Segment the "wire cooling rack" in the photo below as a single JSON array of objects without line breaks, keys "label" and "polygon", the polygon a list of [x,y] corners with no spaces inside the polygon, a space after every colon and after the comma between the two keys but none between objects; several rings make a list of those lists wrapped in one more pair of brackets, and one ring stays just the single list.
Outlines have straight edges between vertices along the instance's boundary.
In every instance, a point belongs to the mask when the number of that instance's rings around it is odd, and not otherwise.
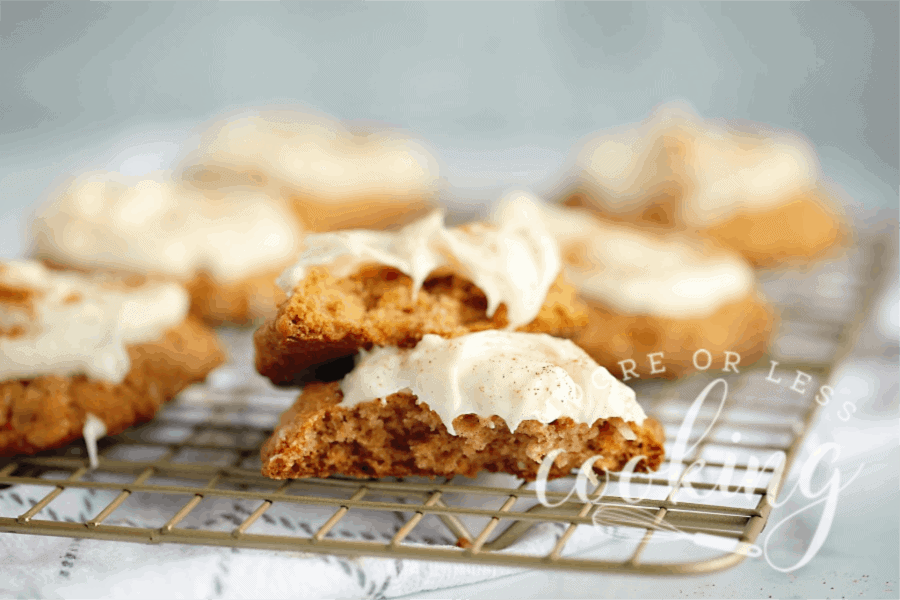
[{"label": "wire cooling rack", "polygon": [[[763,284],[781,308],[782,320],[771,357],[779,362],[773,376],[767,359],[760,368],[733,373],[702,373],[678,382],[643,382],[635,387],[644,409],[665,426],[667,459],[657,474],[634,476],[629,482],[614,474],[589,483],[586,498],[570,495],[576,475],[552,482],[541,504],[536,484],[490,474],[479,478],[366,480],[340,477],[277,482],[260,476],[259,448],[297,392],[274,388],[248,370],[252,364],[249,331],[223,330],[233,361],[165,407],[153,422],[100,442],[100,467],[90,470],[83,445],[0,462],[0,484],[20,508],[13,514],[0,514],[0,532],[154,543],[164,542],[350,555],[365,555],[524,567],[668,574],[704,573],[732,566],[759,550],[755,544],[819,406],[812,398],[851,336],[877,271],[878,244],[803,274],[770,273]],[[677,464],[672,463],[672,448],[693,402],[704,388],[718,378],[728,383],[716,384],[690,428],[687,455]],[[799,370],[806,374],[803,393],[790,389]],[[705,461],[703,468],[686,468],[697,458]],[[779,451],[785,455],[780,465],[771,459]]]}]

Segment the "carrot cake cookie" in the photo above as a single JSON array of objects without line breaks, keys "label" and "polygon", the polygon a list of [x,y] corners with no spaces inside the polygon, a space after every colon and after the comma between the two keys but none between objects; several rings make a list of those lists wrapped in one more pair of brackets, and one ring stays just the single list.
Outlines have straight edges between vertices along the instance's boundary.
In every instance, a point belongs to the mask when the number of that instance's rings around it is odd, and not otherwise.
[{"label": "carrot cake cookie", "polygon": [[287,208],[258,191],[204,192],[187,188],[174,181],[168,171],[133,177],[111,172],[90,172],[69,179],[38,214],[34,226],[34,254],[54,266],[84,270],[106,270],[162,277],[182,283],[190,291],[192,312],[213,323],[231,322],[243,324],[272,315],[276,304],[284,298],[275,281],[282,269],[293,261],[300,247],[301,233]]},{"label": "carrot cake cookie", "polygon": [[177,283],[147,281],[139,277],[123,280],[50,270],[37,261],[0,262],[0,456],[32,453],[61,446],[82,436],[84,430],[89,435],[115,434],[133,425],[151,419],[161,405],[191,383],[200,381],[225,359],[214,332],[188,313],[189,294]]},{"label": "carrot cake cookie", "polygon": [[487,330],[449,339],[427,333],[415,348],[386,347],[363,353],[355,369],[340,382],[308,384],[262,449],[263,475],[274,478],[324,477],[336,474],[359,477],[476,475],[480,471],[506,472],[528,480],[536,479],[542,462],[553,451],[561,451],[551,462],[548,478],[562,477],[593,457],[592,469],[599,472],[620,470],[632,460],[636,471],[655,471],[662,461],[664,436],[661,425],[644,414],[632,390],[614,378],[572,342],[542,334]]},{"label": "carrot cake cookie", "polygon": [[200,132],[198,147],[182,161],[180,171],[184,180],[204,189],[244,188],[257,189],[287,200],[304,228],[312,232],[351,228],[382,229],[407,223],[432,209],[442,185],[437,158],[424,141],[397,129],[353,130],[335,119],[308,111],[281,109],[255,109],[216,118]]},{"label": "carrot cake cookie", "polygon": [[304,251],[295,266],[287,269],[279,281],[289,298],[279,308],[277,317],[265,323],[255,334],[257,371],[279,384],[295,382],[298,375],[314,365],[377,346],[413,346],[427,333],[450,337],[487,329],[512,329],[572,337],[587,323],[584,305],[577,300],[574,288],[563,279],[557,243],[539,223],[515,218],[500,227],[477,223],[455,228],[446,228],[441,211],[436,211],[396,232],[357,230],[308,235]]}]

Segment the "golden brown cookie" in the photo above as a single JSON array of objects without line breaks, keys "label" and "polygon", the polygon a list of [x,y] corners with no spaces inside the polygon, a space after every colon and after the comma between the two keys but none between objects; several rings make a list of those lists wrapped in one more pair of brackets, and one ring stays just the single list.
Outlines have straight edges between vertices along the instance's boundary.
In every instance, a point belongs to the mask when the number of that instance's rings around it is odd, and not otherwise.
[{"label": "golden brown cookie", "polygon": [[49,270],[37,261],[13,261],[0,264],[0,455],[13,455],[57,447],[80,437],[88,414],[101,419],[110,435],[152,418],[160,406],[189,384],[201,380],[225,359],[214,332],[200,321],[188,315],[188,295],[178,284],[149,282],[141,278],[118,279]]},{"label": "golden brown cookie", "polygon": [[852,237],[846,218],[842,215],[839,189],[824,177],[812,146],[796,133],[753,124],[701,118],[684,105],[674,104],[661,107],[641,123],[599,132],[584,139],[573,149],[569,170],[558,201],[568,206],[592,209],[603,219],[672,231],[694,232],[709,236],[742,255],[756,267],[766,268],[805,262],[834,253]]},{"label": "golden brown cookie", "polygon": [[342,229],[385,229],[409,223],[434,208],[444,182],[440,179],[438,160],[426,143],[407,133],[382,127],[365,131],[353,128],[327,115],[294,109],[259,108],[217,117],[200,128],[198,148],[183,160],[179,171],[186,182],[203,189],[245,188],[261,190],[272,196],[287,200],[305,230],[321,232]]},{"label": "golden brown cookie", "polygon": [[257,370],[277,383],[290,383],[312,366],[376,346],[413,346],[427,333],[450,337],[487,329],[505,328],[553,333],[560,336],[573,335],[576,328],[585,323],[583,306],[575,300],[574,290],[560,278],[562,264],[557,243],[546,230],[526,213],[517,213],[500,227],[480,222],[447,228],[442,211],[436,211],[394,232],[351,230],[308,235],[303,252],[278,280],[289,299],[279,307],[278,317],[266,323],[256,334]]},{"label": "golden brown cookie", "polygon": [[0,382],[0,457],[34,453],[41,450],[55,448],[81,438],[86,416],[89,412],[104,421],[109,435],[114,435],[129,427],[151,420],[160,406],[190,384],[204,380],[209,372],[224,361],[224,354],[213,332],[197,320],[189,318],[180,325],[166,332],[163,338],[154,342],[128,347],[128,353],[132,366],[124,380],[117,384],[91,379],[83,375],[67,376],[44,375],[30,380],[16,380]]},{"label": "golden brown cookie", "polygon": [[410,476],[474,476],[481,470],[509,473],[527,480],[535,479],[542,459],[552,450],[562,450],[550,469],[549,478],[562,477],[591,457],[603,455],[593,466],[597,472],[621,470],[631,457],[641,455],[646,458],[635,466],[641,472],[656,470],[662,462],[664,434],[659,423],[648,417],[641,426],[631,424],[636,440],[625,440],[618,426],[625,424],[619,419],[599,420],[590,426],[563,417],[547,425],[534,420],[523,421],[513,433],[499,416],[483,417],[472,414],[459,416],[452,422],[457,435],[451,435],[439,416],[411,394],[402,392],[388,396],[385,403],[375,399],[349,408],[341,406],[342,396],[338,382],[308,384],[293,406],[283,415],[277,428],[262,450],[263,474],[272,478],[326,477],[335,474],[359,477]]},{"label": "golden brown cookie", "polygon": [[[446,337],[454,337],[477,331],[505,328],[508,322],[506,306],[502,304],[491,317],[487,317],[487,298],[474,284],[446,269],[433,272],[413,299],[411,278],[391,267],[367,266],[348,277],[334,278],[325,267],[312,268],[287,301],[280,306],[277,317],[265,323],[254,335],[257,370],[277,384],[291,383],[299,373],[317,364],[376,346],[412,346],[426,334],[432,333]],[[575,289],[559,277],[550,290],[536,318],[517,330],[570,337],[588,322],[585,305],[577,299]]]},{"label": "golden brown cookie", "polygon": [[111,172],[90,172],[66,180],[52,193],[50,201],[39,212],[34,223],[33,255],[56,267],[91,272],[136,274],[182,283],[191,293],[192,312],[213,324],[229,323],[246,324],[273,316],[275,307],[283,296],[275,282],[279,272],[293,260],[300,247],[302,233],[282,200],[274,199],[258,191],[198,191],[173,180],[169,172],[156,172],[134,178]]}]

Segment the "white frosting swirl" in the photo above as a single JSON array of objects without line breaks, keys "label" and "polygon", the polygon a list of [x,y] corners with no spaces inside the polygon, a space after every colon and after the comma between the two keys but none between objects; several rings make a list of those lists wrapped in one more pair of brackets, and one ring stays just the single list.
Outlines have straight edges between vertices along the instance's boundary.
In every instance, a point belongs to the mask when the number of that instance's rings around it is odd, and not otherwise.
[{"label": "white frosting swirl", "polygon": [[528,420],[550,423],[562,417],[568,417],[579,423],[591,425],[598,420],[619,417],[627,422],[642,423],[647,416],[635,400],[635,392],[617,380],[571,341],[542,334],[488,330],[450,339],[428,334],[412,350],[393,347],[377,348],[369,353],[363,352],[355,368],[340,384],[344,396],[340,406],[352,406],[407,390],[439,415],[450,433],[456,435],[452,420],[461,415],[474,414],[484,417],[499,416],[505,421],[511,432],[515,432],[521,422]]},{"label": "white frosting swirl", "polygon": [[577,175],[588,184],[600,188],[604,193],[590,200],[603,204],[611,211],[638,206],[647,198],[646,193],[656,185],[669,181],[682,185],[682,216],[689,225],[700,226],[724,220],[742,208],[755,211],[770,209],[789,199],[791,195],[812,188],[819,177],[819,166],[814,150],[796,133],[761,128],[757,124],[754,131],[740,130],[724,122],[701,118],[685,105],[674,103],[661,107],[642,123],[608,130],[584,140],[576,149],[574,158]]},{"label": "white frosting swirl", "polygon": [[115,173],[93,172],[76,177],[38,216],[35,225],[36,249],[39,255],[62,263],[91,268],[110,268],[143,273],[160,273],[186,280],[204,270],[216,281],[231,282],[266,273],[288,262],[297,253],[301,235],[289,211],[262,193],[240,192],[216,194],[187,189],[173,182],[167,172],[157,172],[146,176],[130,177]]},{"label": "white frosting swirl", "polygon": [[753,289],[755,280],[752,269],[740,257],[724,252],[706,255],[685,239],[678,236],[648,233],[631,228],[602,222],[586,212],[546,204],[526,192],[513,192],[504,197],[494,210],[494,220],[501,223],[518,218],[523,206],[528,207],[559,242],[568,279],[574,283],[585,297],[601,302],[627,314],[636,315],[648,314],[674,318],[701,318],[711,315],[722,306],[746,297]]},{"label": "white frosting swirl", "polygon": [[436,191],[439,167],[436,157],[421,143],[398,131],[380,131],[362,135],[350,132],[337,120],[297,110],[261,110],[249,115],[216,121],[201,134],[198,150],[185,161],[184,174],[189,179],[214,186],[231,185],[270,186],[313,195],[318,199],[338,203],[357,199],[361,195],[379,194],[386,196],[429,193]]},{"label": "white frosting swirl", "polygon": [[430,273],[439,267],[450,266],[457,273],[471,281],[485,293],[488,303],[487,313],[490,317],[501,303],[506,304],[510,329],[532,322],[537,315],[562,267],[557,244],[539,222],[529,218],[529,207],[522,207],[498,228],[478,223],[451,229],[445,228],[443,212],[437,211],[395,232],[351,230],[309,235],[304,239],[305,249],[295,265],[285,270],[277,282],[289,296],[297,284],[305,277],[310,266],[327,265],[335,277],[348,277],[364,264],[379,264],[394,267],[412,278],[414,292],[418,291]]},{"label": "white frosting swirl", "polygon": [[37,261],[15,261],[0,264],[0,380],[27,379],[49,374],[65,376],[83,373],[91,377],[115,383],[121,383],[131,366],[125,346],[157,340],[167,330],[181,323],[188,315],[189,295],[180,285],[173,283],[146,283],[138,287],[130,287],[98,277],[91,278],[75,273],[50,271]]}]

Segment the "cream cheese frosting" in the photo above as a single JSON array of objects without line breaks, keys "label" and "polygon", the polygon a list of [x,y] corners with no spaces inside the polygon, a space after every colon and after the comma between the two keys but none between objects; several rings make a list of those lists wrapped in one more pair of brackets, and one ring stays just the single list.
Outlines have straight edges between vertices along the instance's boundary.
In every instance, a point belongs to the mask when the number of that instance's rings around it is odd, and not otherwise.
[{"label": "cream cheese frosting", "polygon": [[661,107],[642,123],[609,130],[584,140],[576,150],[574,161],[579,176],[589,184],[600,188],[604,193],[593,200],[604,204],[611,210],[636,207],[646,198],[646,192],[656,185],[670,180],[681,185],[683,194],[682,216],[690,224],[696,226],[722,221],[740,209],[755,211],[774,208],[794,194],[813,188],[821,173],[814,150],[798,134],[755,126],[754,130],[742,130],[723,121],[701,118],[683,104],[673,103]]},{"label": "cream cheese frosting", "polygon": [[289,262],[299,248],[301,234],[290,212],[262,193],[241,191],[219,194],[188,189],[174,182],[168,172],[157,172],[144,176],[131,177],[109,172],[90,172],[74,178],[38,216],[35,225],[36,250],[39,255],[61,263],[90,268],[110,268],[134,272],[163,274],[186,280],[203,270],[218,282],[232,282],[268,272]]},{"label": "cream cheese frosting", "polygon": [[324,116],[296,110],[260,110],[251,114],[217,121],[200,135],[199,148],[185,161],[184,176],[204,186],[240,185],[258,187],[288,188],[290,192],[308,194],[325,201],[341,202],[355,196],[376,193],[391,196],[435,191],[439,176],[439,167],[436,157],[420,142],[398,131],[380,131],[363,134],[352,133],[338,121]]},{"label": "cream cheese frosting", "polygon": [[529,218],[530,207],[511,208],[510,217],[499,227],[477,223],[449,229],[445,226],[443,211],[437,211],[395,232],[351,230],[309,235],[304,240],[305,249],[294,266],[285,270],[277,282],[289,296],[297,284],[304,279],[310,266],[327,265],[335,277],[348,277],[364,264],[378,264],[394,267],[412,278],[414,292],[418,291],[429,274],[437,268],[447,266],[472,282],[484,292],[488,302],[487,313],[490,317],[501,303],[506,304],[510,329],[532,322],[537,315],[562,267],[558,246],[540,222]]},{"label": "cream cheese frosting", "polygon": [[131,367],[126,346],[160,339],[165,331],[182,322],[188,314],[189,296],[180,285],[173,283],[147,283],[133,288],[101,277],[89,277],[75,273],[51,271],[37,261],[11,261],[0,265],[0,381],[34,378],[43,375],[66,376],[83,373],[90,377],[120,384]]},{"label": "cream cheese frosting", "polygon": [[355,368],[341,383],[343,398],[341,405],[351,407],[360,403],[384,398],[396,392],[409,391],[439,415],[450,433],[456,435],[453,422],[459,415],[474,414],[484,417],[500,416],[513,433],[526,419],[549,423],[566,416],[578,423],[592,425],[598,420],[616,417],[641,425],[647,416],[636,402],[634,391],[617,380],[571,341],[542,334],[489,330],[449,339],[428,333],[412,350],[386,346],[362,353]]},{"label": "cream cheese frosting", "polygon": [[598,301],[624,313],[635,315],[648,314],[674,318],[702,318],[710,315],[726,304],[740,300],[752,292],[755,280],[751,267],[738,256],[723,251],[707,255],[680,236],[649,233],[632,228],[602,222],[586,212],[546,204],[527,192],[512,192],[504,197],[494,209],[493,218],[498,223],[517,220],[524,211],[532,211],[559,243],[564,259],[566,275],[586,298]]}]

